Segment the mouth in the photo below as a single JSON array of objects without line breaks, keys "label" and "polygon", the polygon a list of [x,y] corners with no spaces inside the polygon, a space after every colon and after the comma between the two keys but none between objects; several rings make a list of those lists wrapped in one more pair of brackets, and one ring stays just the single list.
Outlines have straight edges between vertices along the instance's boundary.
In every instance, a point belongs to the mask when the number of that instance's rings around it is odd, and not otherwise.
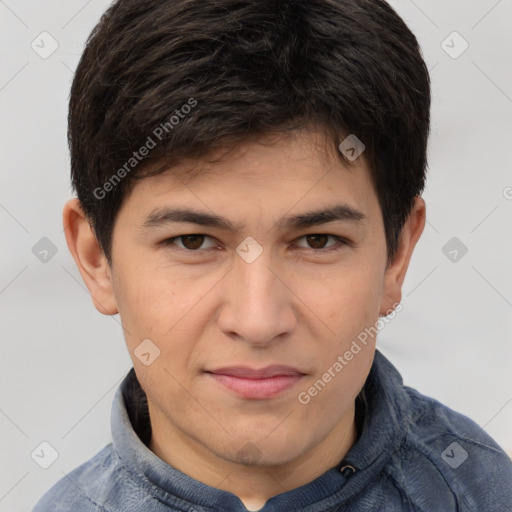
[{"label": "mouth", "polygon": [[244,399],[267,399],[275,397],[285,392],[297,384],[305,375],[305,374],[294,368],[286,366],[274,365],[260,369],[254,369],[246,367],[235,367],[223,368],[206,372],[215,382]]}]

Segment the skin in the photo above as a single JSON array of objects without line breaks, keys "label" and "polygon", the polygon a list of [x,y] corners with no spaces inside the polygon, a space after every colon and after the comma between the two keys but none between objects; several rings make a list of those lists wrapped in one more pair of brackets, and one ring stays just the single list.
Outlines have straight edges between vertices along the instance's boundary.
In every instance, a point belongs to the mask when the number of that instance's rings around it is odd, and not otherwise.
[{"label": "skin", "polygon": [[[425,225],[425,203],[419,195],[403,229],[394,261],[386,267],[386,243],[382,215],[363,153],[349,169],[326,147],[322,132],[312,129],[241,144],[217,162],[189,161],[179,165],[180,170],[199,166],[210,171],[186,181],[169,173],[140,180],[124,200],[113,229],[112,266],[108,265],[77,199],[67,201],[63,214],[67,243],[98,310],[107,316],[119,313],[134,368],[148,398],[153,434],[149,448],[161,459],[199,481],[236,494],[250,511],[260,509],[270,497],[306,484],[340,462],[356,440],[353,403],[369,372],[375,351],[375,338],[369,338],[366,345],[307,405],[298,400],[299,393],[306,391],[346,352],[359,333],[375,325],[379,316],[388,314],[401,299],[401,290],[411,255]],[[258,368],[273,364],[292,365],[306,374],[294,387],[276,397],[258,400],[241,398],[212,380],[205,370],[242,365]],[[245,226],[234,232],[187,223],[143,228],[142,223],[155,207],[188,207],[222,216]],[[339,203],[347,204],[365,214],[364,221],[335,221],[305,228],[277,228],[278,219]],[[160,356],[146,367],[133,353],[143,339],[150,339],[160,350]],[[235,248],[250,235],[264,250],[252,264],[240,257]],[[188,234],[205,235],[204,239],[177,239],[168,246],[161,244],[163,240]],[[350,244],[342,245],[332,237],[306,237],[317,233],[344,237]]]}]

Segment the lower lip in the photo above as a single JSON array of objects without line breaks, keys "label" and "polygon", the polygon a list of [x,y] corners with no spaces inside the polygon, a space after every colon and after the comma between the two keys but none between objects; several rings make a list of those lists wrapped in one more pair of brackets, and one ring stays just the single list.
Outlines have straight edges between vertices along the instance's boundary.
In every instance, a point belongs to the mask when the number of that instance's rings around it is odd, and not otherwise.
[{"label": "lower lip", "polygon": [[295,385],[302,377],[302,375],[282,375],[268,378],[256,379],[251,379],[219,374],[208,374],[212,377],[219,383],[237,394],[243,398],[248,399],[267,399],[277,396]]}]

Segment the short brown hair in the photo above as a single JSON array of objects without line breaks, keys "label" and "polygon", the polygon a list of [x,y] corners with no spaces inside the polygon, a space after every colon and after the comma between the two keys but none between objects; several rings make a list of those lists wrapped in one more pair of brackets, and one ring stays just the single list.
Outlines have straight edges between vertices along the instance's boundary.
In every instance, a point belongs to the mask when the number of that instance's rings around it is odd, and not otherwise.
[{"label": "short brown hair", "polygon": [[[233,145],[272,132],[282,132],[314,123],[322,127],[335,148],[349,133],[363,141],[384,221],[389,264],[395,253],[400,233],[417,196],[423,191],[427,164],[427,143],[430,127],[430,79],[417,40],[400,17],[385,1],[379,0],[157,0],[117,0],[110,6],[90,35],[75,74],[70,95],[68,135],[71,155],[71,174],[73,187],[110,264],[111,258],[112,230],[121,202],[135,180],[160,172],[185,159],[203,157],[221,144]],[[143,155],[138,153],[139,148],[150,146],[148,137],[156,143]],[[161,141],[154,134],[158,126],[161,130]],[[338,156],[348,164],[346,157],[338,151]]]}]

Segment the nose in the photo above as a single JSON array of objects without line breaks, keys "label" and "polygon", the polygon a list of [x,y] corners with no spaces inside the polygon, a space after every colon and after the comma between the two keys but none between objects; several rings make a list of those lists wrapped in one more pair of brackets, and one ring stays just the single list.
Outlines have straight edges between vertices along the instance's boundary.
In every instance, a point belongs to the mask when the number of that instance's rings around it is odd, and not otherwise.
[{"label": "nose", "polygon": [[229,337],[236,338],[254,346],[263,347],[291,333],[297,324],[296,314],[294,310],[294,296],[287,282],[288,278],[285,270],[272,262],[270,251],[264,251],[257,259],[249,263],[237,255],[232,269],[226,276],[222,292],[224,296],[218,319],[219,328]]}]

